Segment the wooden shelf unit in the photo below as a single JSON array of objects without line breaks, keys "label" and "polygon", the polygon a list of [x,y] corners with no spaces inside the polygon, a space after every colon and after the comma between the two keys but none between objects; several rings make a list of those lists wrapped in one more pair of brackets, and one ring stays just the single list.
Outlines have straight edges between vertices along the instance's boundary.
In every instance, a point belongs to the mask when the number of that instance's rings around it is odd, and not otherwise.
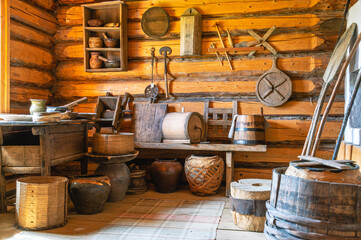
[{"label": "wooden shelf unit", "polygon": [[[87,72],[111,72],[128,71],[128,52],[127,47],[128,43],[127,28],[127,5],[122,1],[114,1],[112,2],[106,2],[91,4],[86,4],[82,5],[83,17],[83,36],[84,58],[84,70]],[[120,68],[105,68],[105,67],[98,69],[91,69],[89,66],[90,52],[100,52],[103,57],[119,60],[120,62]],[[119,47],[115,48],[106,48],[104,44],[104,48],[90,48],[88,43],[89,37],[102,37],[103,32],[107,34],[109,38],[115,38],[119,39]],[[103,20],[105,24],[110,23],[119,23],[120,27],[91,27],[86,23],[91,19],[99,19]]]}]

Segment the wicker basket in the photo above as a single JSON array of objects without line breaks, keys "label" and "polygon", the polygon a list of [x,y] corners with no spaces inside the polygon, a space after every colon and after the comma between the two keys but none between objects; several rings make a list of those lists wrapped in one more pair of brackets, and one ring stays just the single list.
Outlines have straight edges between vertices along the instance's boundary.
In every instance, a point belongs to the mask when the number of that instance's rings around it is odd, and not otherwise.
[{"label": "wicker basket", "polygon": [[62,226],[66,223],[67,213],[67,193],[68,179],[64,177],[46,176],[32,176],[18,179],[16,182],[16,215],[15,213],[16,226],[21,229],[28,230],[40,230],[53,228]]},{"label": "wicker basket", "polygon": [[186,159],[185,164],[185,173],[191,190],[193,194],[198,195],[204,196],[211,195],[215,195],[220,186],[223,177],[224,167],[224,163],[222,158],[218,156],[199,156],[191,155]]}]

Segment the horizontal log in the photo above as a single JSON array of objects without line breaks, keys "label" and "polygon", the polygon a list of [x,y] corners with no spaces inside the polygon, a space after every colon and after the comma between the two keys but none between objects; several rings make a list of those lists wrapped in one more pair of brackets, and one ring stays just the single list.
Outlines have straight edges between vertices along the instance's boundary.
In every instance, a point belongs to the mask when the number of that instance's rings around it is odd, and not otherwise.
[{"label": "horizontal log", "polygon": [[50,90],[48,89],[34,87],[26,86],[22,86],[12,85],[11,89],[10,90],[10,100],[15,102],[19,102],[26,103],[30,102],[30,99],[48,99],[51,95]]},{"label": "horizontal log", "polygon": [[44,10],[42,10],[30,4],[17,0],[10,0],[10,16],[11,18],[21,22],[50,34],[54,34],[57,30],[58,26],[58,23],[55,17],[51,14]]},{"label": "horizontal log", "polygon": [[48,70],[52,70],[56,64],[56,60],[54,55],[50,50],[43,48],[18,40],[10,40],[10,60],[12,65],[24,66],[43,69]]},{"label": "horizontal log", "polygon": [[[54,93],[57,98],[82,97],[86,96],[89,97],[93,97],[105,95],[107,92],[111,92],[116,95],[123,95],[127,92],[135,95],[138,94],[144,94],[144,89],[151,83],[148,81],[127,81],[127,83],[121,83],[112,81],[110,82],[106,81],[98,82],[89,82],[83,83],[79,82],[59,81],[57,87]],[[203,81],[197,80],[193,82],[187,82],[175,81],[170,83],[169,88],[170,94],[176,96],[194,96],[198,94],[211,97],[215,95],[232,96],[252,95],[255,96],[256,81],[242,81],[220,82]],[[315,86],[313,82],[308,80],[293,80],[293,93],[295,94],[299,93],[303,94],[311,92],[314,90]],[[164,94],[164,80],[157,80],[153,82],[158,87],[160,92]]]},{"label": "horizontal log", "polygon": [[29,114],[29,109],[31,105],[29,101],[29,103],[21,103],[14,101],[10,101],[10,113],[15,114]]},{"label": "horizontal log", "polygon": [[[281,34],[270,37],[268,43],[272,45],[279,53],[283,53],[313,51],[317,50],[320,51],[330,51],[325,43],[325,40],[311,33],[298,34],[294,34]],[[172,48],[172,57],[180,57],[180,39],[168,39],[170,40],[158,41],[153,41],[131,40],[128,44],[128,54],[129,58],[150,57],[150,49],[153,47],[159,49],[163,46],[168,46]],[[83,42],[62,42],[56,44],[54,49],[57,60],[60,61],[76,59],[83,59]],[[214,37],[207,37],[202,39],[202,56],[214,56],[214,53],[209,52],[208,50],[212,42],[217,43],[218,48],[222,46],[219,44],[219,39]],[[239,37],[233,37],[233,41],[236,43],[247,41],[253,41],[252,37],[245,36]],[[66,40],[66,34],[62,34],[58,33],[55,37],[57,42],[64,40]],[[270,54],[269,50],[258,50],[256,54]],[[82,40],[82,34],[68,33],[77,37],[77,41]],[[159,51],[155,51],[155,57],[161,57]],[[217,50],[223,57],[224,51]],[[234,55],[247,54],[247,52],[234,54]],[[229,46],[227,41],[225,46]],[[233,55],[231,51],[229,55]]]},{"label": "horizontal log", "polygon": [[[202,79],[224,81],[231,79],[239,79],[246,76],[249,77],[259,76],[272,67],[272,59],[258,59],[240,58],[232,61],[235,71],[230,71],[228,65],[221,66],[214,56],[213,60],[208,59],[195,61],[190,60],[186,61],[171,59],[168,65],[168,70],[170,74],[170,80],[177,79],[174,82],[187,79]],[[88,81],[93,80],[115,80],[119,81],[121,79],[125,80],[132,79],[149,79],[151,74],[151,66],[150,62],[129,62],[128,67],[128,71],[124,72],[90,73],[84,72],[84,67],[82,62],[61,62],[58,66],[56,73],[57,79],[62,80]],[[329,59],[329,54],[320,54],[318,55],[282,58],[277,61],[277,65],[280,70],[284,71],[293,78],[296,77],[309,76],[314,74],[325,69]],[[164,79],[163,73],[164,67],[162,59],[155,63],[154,70],[154,79]],[[242,88],[242,86],[234,86],[237,88]],[[313,90],[309,88],[307,91]]]},{"label": "horizontal log", "polygon": [[[238,114],[246,114],[255,115],[260,114],[261,108],[263,108],[263,111],[266,116],[312,116],[313,114],[316,103],[316,101],[311,102],[309,101],[288,101],[283,105],[279,107],[269,107],[262,104],[253,100],[249,100],[246,102],[239,100],[238,105]],[[183,106],[186,112],[197,112],[203,115],[204,102],[172,102],[168,104],[168,112],[181,112]],[[90,99],[87,103],[83,103],[75,107],[75,111],[80,112],[95,112],[96,103],[96,99]],[[337,116],[343,115],[344,111],[344,101],[334,102],[330,115],[332,116],[339,115]],[[232,108],[232,102],[224,102],[216,101],[214,102],[210,102],[210,107],[215,108]],[[73,99],[59,99],[58,97],[57,101],[61,100],[59,105],[62,105],[72,100]]]},{"label": "horizontal log", "polygon": [[238,181],[240,179],[256,178],[259,179],[272,179],[272,168],[267,169],[261,168],[235,168],[233,177],[234,181]]},{"label": "horizontal log", "polygon": [[54,12],[57,9],[58,5],[57,6],[56,0],[24,0],[27,2],[36,6],[38,6],[50,12]]},{"label": "horizontal log", "polygon": [[17,39],[30,43],[43,47],[50,48],[52,48],[54,44],[54,37],[50,35],[31,27],[25,25],[19,22],[12,20],[10,22],[10,34],[11,38],[16,39]]},{"label": "horizontal log", "polygon": [[15,66],[11,66],[10,69],[10,78],[12,82],[17,82],[17,84],[33,84],[39,87],[46,88],[50,88],[55,82],[55,77],[53,73],[49,71],[38,70],[33,68],[19,67]]}]

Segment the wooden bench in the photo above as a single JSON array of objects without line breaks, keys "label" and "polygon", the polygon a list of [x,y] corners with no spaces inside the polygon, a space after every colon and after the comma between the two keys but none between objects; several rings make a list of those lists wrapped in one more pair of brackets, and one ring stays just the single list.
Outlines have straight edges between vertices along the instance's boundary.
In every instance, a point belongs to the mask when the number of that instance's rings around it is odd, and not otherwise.
[{"label": "wooden bench", "polygon": [[154,143],[136,142],[134,147],[140,150],[143,149],[151,149],[174,150],[200,151],[212,152],[213,151],[222,152],[226,152],[226,196],[230,196],[230,184],[233,180],[234,165],[233,156],[233,152],[266,152],[268,146],[264,145],[256,145],[252,146],[248,145],[224,144],[205,144],[207,143],[201,144],[186,144],[176,143],[172,144],[164,143]]}]

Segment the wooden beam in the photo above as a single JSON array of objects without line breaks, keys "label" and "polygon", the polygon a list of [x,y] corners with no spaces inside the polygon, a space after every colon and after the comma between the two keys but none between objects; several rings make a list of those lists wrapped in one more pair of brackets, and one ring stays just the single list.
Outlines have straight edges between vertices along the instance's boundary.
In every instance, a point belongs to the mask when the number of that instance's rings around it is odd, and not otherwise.
[{"label": "wooden beam", "polygon": [[9,44],[10,34],[9,23],[10,25],[9,8],[9,4],[8,0],[2,0],[0,4],[0,15],[1,19],[0,28],[0,55],[1,53],[0,62],[0,72],[1,76],[0,83],[0,113],[6,113],[10,112],[10,79],[9,75],[10,71],[10,49]]}]

